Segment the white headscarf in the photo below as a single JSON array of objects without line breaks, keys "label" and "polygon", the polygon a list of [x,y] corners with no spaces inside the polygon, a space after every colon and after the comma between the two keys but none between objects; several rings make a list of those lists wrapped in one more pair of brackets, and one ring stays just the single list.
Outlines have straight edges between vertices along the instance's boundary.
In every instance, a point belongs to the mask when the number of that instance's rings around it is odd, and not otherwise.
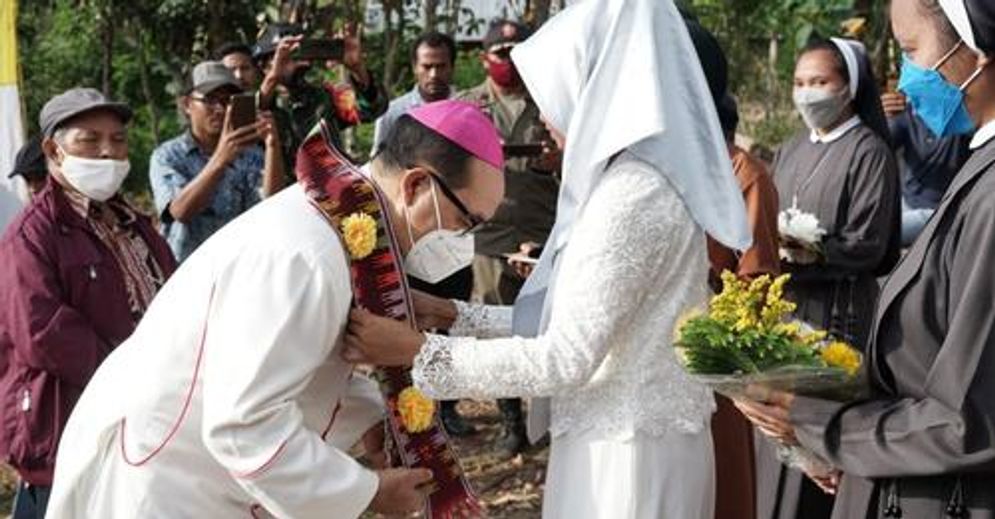
[{"label": "white headscarf", "polygon": [[967,7],[964,0],[940,0],[939,2],[945,14],[955,28],[959,35],[969,47],[977,51],[979,48],[972,26]]},{"label": "white headscarf", "polygon": [[751,245],[744,201],[733,173],[726,144],[708,86],[683,19],[672,0],[582,0],[562,11],[543,26],[534,36],[514,49],[511,56],[541,113],[566,136],[563,164],[563,182],[558,203],[557,220],[538,266],[523,289],[516,311],[516,332],[538,334],[538,323],[519,325],[521,314],[535,314],[554,276],[553,260],[568,240],[574,224],[613,156],[625,149],[658,169],[676,188],[695,221],[715,240],[733,249],[744,250]]},{"label": "white headscarf", "polygon": [[830,40],[839,50],[844,59],[849,78],[849,89],[851,100],[856,99],[858,91],[861,75],[861,71],[858,60],[857,52],[867,53],[863,44],[855,40],[839,38],[834,37]]}]

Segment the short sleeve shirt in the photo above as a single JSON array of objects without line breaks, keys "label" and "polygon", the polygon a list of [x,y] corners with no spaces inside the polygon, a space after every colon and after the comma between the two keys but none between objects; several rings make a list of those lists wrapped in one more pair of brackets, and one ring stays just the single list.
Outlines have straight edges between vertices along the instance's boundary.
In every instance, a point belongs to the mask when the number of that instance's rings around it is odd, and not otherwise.
[{"label": "short sleeve shirt", "polygon": [[166,239],[178,261],[182,261],[216,231],[260,201],[261,197],[262,172],[265,161],[263,147],[257,146],[245,150],[228,166],[222,179],[218,185],[208,206],[201,212],[185,223],[174,220],[168,209],[171,202],[204,168],[210,159],[210,155],[201,150],[189,132],[160,145],[152,154],[149,172],[152,191],[156,208],[161,220],[160,231]]}]

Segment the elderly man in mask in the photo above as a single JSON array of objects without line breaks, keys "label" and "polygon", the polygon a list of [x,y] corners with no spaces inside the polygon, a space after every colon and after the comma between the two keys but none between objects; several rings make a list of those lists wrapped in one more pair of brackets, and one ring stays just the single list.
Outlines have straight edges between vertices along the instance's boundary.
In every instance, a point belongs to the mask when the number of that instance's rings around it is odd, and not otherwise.
[{"label": "elderly man in mask", "polygon": [[129,170],[127,128],[132,112],[126,105],[108,100],[95,89],[75,88],[53,98],[43,108],[39,120],[50,179],[0,239],[0,351],[6,367],[0,383],[0,394],[7,405],[0,407],[0,452],[20,475],[14,518],[43,518],[54,472],[56,447],[67,419],[89,379],[107,355],[132,333],[154,296],[176,266],[167,244],[154,230],[148,218],[134,210],[118,192]]}]

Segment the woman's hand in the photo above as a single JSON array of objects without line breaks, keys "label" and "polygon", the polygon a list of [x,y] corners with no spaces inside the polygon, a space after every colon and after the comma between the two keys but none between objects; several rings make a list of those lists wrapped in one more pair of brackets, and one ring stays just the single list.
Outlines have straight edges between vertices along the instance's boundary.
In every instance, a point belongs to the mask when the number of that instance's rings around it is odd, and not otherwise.
[{"label": "woman's hand", "polygon": [[417,323],[419,330],[427,331],[432,330],[449,330],[459,315],[456,306],[452,301],[434,296],[415,290],[411,290],[411,294]]},{"label": "woman's hand", "polygon": [[[766,390],[761,388],[747,388],[748,397],[754,398],[758,401],[735,400],[734,404],[762,433],[782,444],[790,446],[799,445],[794,428],[789,419],[794,396],[783,392]],[[821,466],[801,466],[802,471],[821,489],[828,494],[836,494],[843,473],[834,469],[827,471],[827,467]]]},{"label": "woman's hand", "polygon": [[828,475],[820,473],[814,473],[803,469],[806,475],[822,490],[827,494],[834,495],[837,493],[842,476],[842,472],[838,471],[834,471]]},{"label": "woman's hand", "polygon": [[345,361],[355,364],[368,364],[380,366],[410,366],[413,362],[425,341],[425,336],[421,333],[411,329],[407,323],[389,318],[377,316],[363,309],[355,309],[350,312],[350,318],[345,339],[345,348],[342,354]]},{"label": "woman's hand", "polygon": [[[791,446],[798,444],[794,428],[789,419],[794,396],[784,392],[757,389],[752,391],[763,398],[757,398],[755,402],[739,399],[734,400],[734,404],[743,414],[748,419],[765,435],[783,444]],[[752,392],[748,389],[748,396]]]},{"label": "woman's hand", "polygon": [[510,266],[512,266],[518,276],[523,279],[527,279],[532,273],[535,267],[537,256],[536,252],[541,250],[542,245],[534,242],[528,242],[520,244],[518,253],[508,256],[507,260]]},{"label": "woman's hand", "polygon": [[797,265],[814,265],[820,263],[824,259],[817,246],[804,243],[792,238],[786,237],[781,237],[780,252],[782,259],[790,263]]}]

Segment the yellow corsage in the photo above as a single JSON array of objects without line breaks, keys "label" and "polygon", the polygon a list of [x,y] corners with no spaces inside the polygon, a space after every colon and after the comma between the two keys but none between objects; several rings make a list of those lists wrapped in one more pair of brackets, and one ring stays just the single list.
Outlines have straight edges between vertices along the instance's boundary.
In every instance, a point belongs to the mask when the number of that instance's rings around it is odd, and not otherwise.
[{"label": "yellow corsage", "polygon": [[349,253],[352,259],[358,260],[366,258],[375,250],[377,243],[377,224],[376,220],[367,214],[359,212],[360,213],[354,213],[344,218],[341,222],[341,229],[344,240]]},{"label": "yellow corsage", "polygon": [[820,354],[822,359],[828,366],[841,369],[847,372],[850,376],[854,376],[859,372],[862,362],[861,356],[859,352],[849,345],[843,342],[836,341],[830,343],[821,349]]},{"label": "yellow corsage", "polygon": [[397,400],[397,408],[404,426],[409,432],[416,433],[422,432],[431,427],[435,411],[435,403],[426,397],[415,387],[411,386],[401,391]]}]

